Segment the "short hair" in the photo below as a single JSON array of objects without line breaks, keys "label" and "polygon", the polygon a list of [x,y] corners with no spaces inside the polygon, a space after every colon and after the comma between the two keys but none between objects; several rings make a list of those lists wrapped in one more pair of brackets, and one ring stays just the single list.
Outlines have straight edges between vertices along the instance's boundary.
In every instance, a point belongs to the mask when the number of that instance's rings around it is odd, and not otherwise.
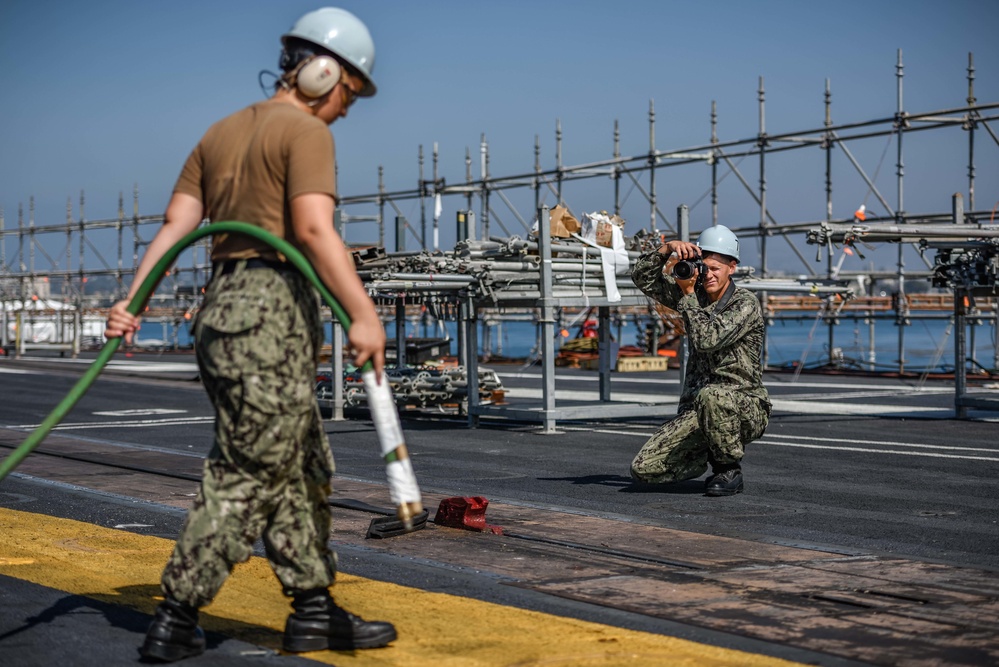
[{"label": "short hair", "polygon": [[720,258],[726,262],[735,262],[736,264],[740,263],[738,259],[732,256],[722,253],[715,251],[707,250],[702,251],[702,257],[709,255],[714,255]]},{"label": "short hair", "polygon": [[283,39],[283,47],[279,62],[279,66],[285,74],[291,72],[306,59],[320,55],[332,57],[352,76],[365,80],[367,79],[358,69],[333,52],[314,43],[297,37],[290,36]]}]

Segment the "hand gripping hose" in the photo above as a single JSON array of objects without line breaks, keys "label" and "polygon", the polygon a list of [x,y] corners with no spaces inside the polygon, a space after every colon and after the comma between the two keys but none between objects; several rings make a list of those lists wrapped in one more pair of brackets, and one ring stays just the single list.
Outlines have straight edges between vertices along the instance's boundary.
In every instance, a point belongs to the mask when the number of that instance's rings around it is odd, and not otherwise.
[{"label": "hand gripping hose", "polygon": [[[370,359],[361,369],[373,422],[377,432],[384,461],[391,499],[396,506],[398,516],[407,531],[412,529],[414,516],[422,511],[422,500],[405,444],[397,410],[387,381],[378,382]],[[256,226],[241,222],[227,221],[203,226],[189,233],[165,253],[144,281],[127,307],[129,313],[137,315],[142,311],[159,281],[183,250],[201,237],[222,233],[244,234],[265,242],[281,253],[317,288],[325,302],[345,329],[349,330],[350,322],[348,315],[323,283],[307,259],[291,244]],[[4,479],[20,462],[38,446],[55,426],[66,416],[97,378],[121,343],[121,338],[111,338],[103,347],[95,360],[66,396],[18,448],[0,463],[0,480]]]}]

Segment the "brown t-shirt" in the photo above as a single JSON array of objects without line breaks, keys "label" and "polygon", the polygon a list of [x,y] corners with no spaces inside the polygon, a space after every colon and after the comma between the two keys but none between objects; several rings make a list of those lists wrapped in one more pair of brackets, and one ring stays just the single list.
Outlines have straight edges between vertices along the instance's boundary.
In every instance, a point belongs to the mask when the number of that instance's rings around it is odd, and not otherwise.
[{"label": "brown t-shirt", "polygon": [[[206,217],[212,221],[240,221],[256,225],[297,246],[291,222],[290,202],[295,196],[306,193],[325,193],[335,197],[334,144],[328,126],[319,119],[288,104],[265,101],[246,108],[214,124],[204,135],[187,160],[173,192],[192,195],[204,204]],[[245,235],[218,234],[213,239],[212,260],[242,259],[257,256],[274,259],[279,256],[268,244]]]}]

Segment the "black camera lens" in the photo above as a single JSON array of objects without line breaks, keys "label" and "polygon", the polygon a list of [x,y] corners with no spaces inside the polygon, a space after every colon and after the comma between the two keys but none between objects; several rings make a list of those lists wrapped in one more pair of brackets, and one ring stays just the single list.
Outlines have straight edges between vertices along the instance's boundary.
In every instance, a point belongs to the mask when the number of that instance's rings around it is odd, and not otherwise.
[{"label": "black camera lens", "polygon": [[680,260],[673,266],[672,273],[675,278],[682,280],[688,280],[698,273],[701,265],[701,261]]}]

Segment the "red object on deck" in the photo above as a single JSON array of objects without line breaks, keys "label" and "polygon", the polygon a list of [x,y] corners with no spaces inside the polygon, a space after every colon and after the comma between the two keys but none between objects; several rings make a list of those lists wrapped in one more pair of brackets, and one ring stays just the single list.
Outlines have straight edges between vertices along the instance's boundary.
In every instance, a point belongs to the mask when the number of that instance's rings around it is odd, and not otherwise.
[{"label": "red object on deck", "polygon": [[480,496],[474,497],[454,497],[445,499],[441,501],[434,519],[434,523],[441,526],[482,532],[487,531],[496,534],[502,534],[502,527],[486,524],[485,512],[488,505],[488,500]]}]

